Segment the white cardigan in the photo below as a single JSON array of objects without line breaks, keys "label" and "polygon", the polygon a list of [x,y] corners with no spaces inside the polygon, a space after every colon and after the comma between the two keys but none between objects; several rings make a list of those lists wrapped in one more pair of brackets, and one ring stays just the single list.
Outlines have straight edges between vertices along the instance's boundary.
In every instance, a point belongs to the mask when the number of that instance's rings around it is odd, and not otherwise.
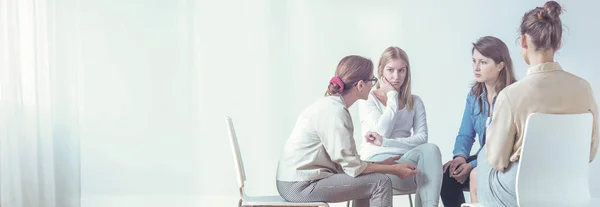
[{"label": "white cardigan", "polygon": [[321,98],[306,109],[301,113],[284,147],[283,153],[278,165],[277,174],[277,180],[282,181],[311,181],[327,177],[335,174],[344,173],[350,176],[355,177],[361,174],[367,167],[367,162],[361,160],[355,146],[355,142],[353,136],[354,129],[352,120],[349,112],[342,100],[340,96],[335,95]]},{"label": "white cardigan", "polygon": [[[360,154],[363,159],[367,159],[375,155],[384,153],[399,154],[403,154],[417,146],[428,142],[428,133],[425,106],[419,96],[413,95],[414,103],[413,111],[409,111],[407,105],[402,109],[398,110],[398,91],[391,91],[387,93],[387,102],[385,106],[374,94],[372,90],[367,100],[359,102],[359,110],[362,128],[362,134],[363,136],[369,131],[376,132],[383,137],[383,142],[382,146],[377,146],[367,142],[363,137],[361,146]],[[410,133],[412,128],[414,133]]]}]

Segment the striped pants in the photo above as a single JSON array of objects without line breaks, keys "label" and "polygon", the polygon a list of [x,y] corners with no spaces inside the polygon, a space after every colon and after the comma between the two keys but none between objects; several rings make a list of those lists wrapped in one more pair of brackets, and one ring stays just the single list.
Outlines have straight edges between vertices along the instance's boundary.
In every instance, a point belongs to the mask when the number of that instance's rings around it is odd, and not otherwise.
[{"label": "striped pants", "polygon": [[277,181],[277,188],[280,195],[286,200],[292,202],[342,202],[352,200],[355,207],[392,207],[392,184],[390,180],[386,175],[378,173],[373,173],[352,177],[345,174],[336,174],[322,179],[311,181],[299,181],[295,182]]}]

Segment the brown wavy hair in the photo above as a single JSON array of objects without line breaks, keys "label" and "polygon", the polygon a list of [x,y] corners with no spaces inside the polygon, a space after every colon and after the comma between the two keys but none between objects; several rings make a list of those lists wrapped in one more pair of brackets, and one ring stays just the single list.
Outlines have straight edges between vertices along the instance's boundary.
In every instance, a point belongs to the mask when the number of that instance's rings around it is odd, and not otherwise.
[{"label": "brown wavy hair", "polygon": [[[516,80],[513,65],[508,48],[505,43],[501,40],[495,37],[490,36],[480,37],[477,42],[473,43],[472,53],[476,50],[480,52],[484,56],[493,60],[495,64],[504,63],[504,68],[500,72],[494,88],[498,94],[499,92],[505,88],[505,87],[517,81]],[[485,83],[475,82],[472,87],[471,92],[478,101],[479,109],[481,110],[477,114],[481,113],[483,104],[481,99],[478,97],[485,91]],[[488,111],[491,113],[491,110]]]}]

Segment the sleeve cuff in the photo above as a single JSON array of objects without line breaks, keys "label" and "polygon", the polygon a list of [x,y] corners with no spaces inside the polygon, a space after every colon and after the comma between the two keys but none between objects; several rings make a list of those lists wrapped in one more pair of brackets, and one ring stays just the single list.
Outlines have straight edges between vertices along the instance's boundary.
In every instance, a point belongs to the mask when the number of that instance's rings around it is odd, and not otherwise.
[{"label": "sleeve cuff", "polygon": [[398,92],[394,90],[387,92],[386,96],[389,98],[398,98]]},{"label": "sleeve cuff", "polygon": [[387,95],[387,99],[386,106],[391,108],[394,111],[398,110],[398,95],[399,95],[397,91],[390,91],[385,95]]},{"label": "sleeve cuff", "polygon": [[474,160],[470,162],[470,163],[473,168],[477,167],[477,160]]},{"label": "sleeve cuff", "polygon": [[382,147],[389,147],[389,140],[385,138],[382,138]]},{"label": "sleeve cuff", "polygon": [[459,154],[455,154],[453,157],[453,159],[457,157],[463,157],[466,161],[469,157],[469,156],[465,154],[461,153],[457,153]]},{"label": "sleeve cuff", "polygon": [[361,162],[359,166],[356,167],[358,168],[347,170],[349,169],[344,169],[345,172],[352,177],[356,177],[364,172],[365,169],[367,168],[368,164],[366,161],[362,161],[361,159]]}]

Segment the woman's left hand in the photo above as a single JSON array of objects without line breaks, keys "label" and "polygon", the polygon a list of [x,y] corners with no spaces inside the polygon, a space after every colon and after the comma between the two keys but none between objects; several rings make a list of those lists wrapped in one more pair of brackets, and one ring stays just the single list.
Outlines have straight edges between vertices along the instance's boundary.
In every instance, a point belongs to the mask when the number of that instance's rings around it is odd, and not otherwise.
[{"label": "woman's left hand", "polygon": [[373,144],[377,146],[382,146],[382,142],[383,140],[382,136],[378,134],[375,132],[367,132],[367,133],[364,138],[369,143]]},{"label": "woman's left hand", "polygon": [[465,163],[461,165],[450,175],[450,176],[456,179],[460,184],[464,184],[464,183],[469,177],[470,173],[473,169],[471,163]]}]

